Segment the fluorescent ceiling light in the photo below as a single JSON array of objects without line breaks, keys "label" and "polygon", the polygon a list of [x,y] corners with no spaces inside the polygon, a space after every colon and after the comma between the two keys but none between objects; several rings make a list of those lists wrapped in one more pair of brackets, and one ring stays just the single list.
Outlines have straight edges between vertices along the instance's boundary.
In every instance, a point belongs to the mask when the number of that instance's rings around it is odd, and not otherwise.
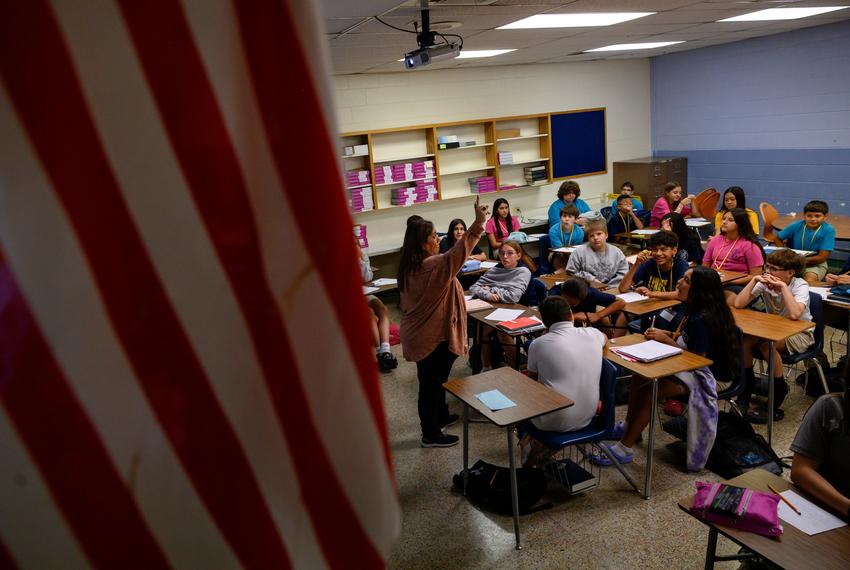
[{"label": "fluorescent ceiling light", "polygon": [[599,26],[606,26],[628,21],[655,14],[655,12],[629,12],[627,13],[590,13],[556,14],[551,13],[534,15],[497,28],[498,29],[517,29],[550,28],[586,27]]},{"label": "fluorescent ceiling light", "polygon": [[586,50],[585,53],[591,52],[612,51],[626,51],[658,48],[681,43],[685,43],[682,41],[672,41],[668,42],[635,43],[627,44],[616,44],[589,50]]},{"label": "fluorescent ceiling light", "polygon": [[849,6],[833,6],[829,7],[802,7],[766,9],[738,16],[720,20],[717,22],[765,21],[778,20],[788,20],[808,17],[847,8]]},{"label": "fluorescent ceiling light", "polygon": [[456,59],[471,58],[480,58],[491,57],[514,51],[517,49],[495,49],[493,50],[462,50],[460,54]]}]

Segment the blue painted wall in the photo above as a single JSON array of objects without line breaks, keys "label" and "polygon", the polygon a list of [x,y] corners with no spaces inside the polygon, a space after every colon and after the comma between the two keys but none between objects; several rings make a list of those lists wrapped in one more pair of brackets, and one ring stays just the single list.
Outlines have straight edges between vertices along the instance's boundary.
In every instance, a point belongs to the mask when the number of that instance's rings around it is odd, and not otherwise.
[{"label": "blue painted wall", "polygon": [[713,185],[721,191],[732,184],[745,188],[749,206],[764,201],[773,203],[781,212],[800,211],[807,200],[815,198],[827,200],[833,213],[850,214],[850,21],[842,22],[653,58],[651,66],[652,140],[653,154],[663,156],[688,156],[689,189],[696,190]]}]

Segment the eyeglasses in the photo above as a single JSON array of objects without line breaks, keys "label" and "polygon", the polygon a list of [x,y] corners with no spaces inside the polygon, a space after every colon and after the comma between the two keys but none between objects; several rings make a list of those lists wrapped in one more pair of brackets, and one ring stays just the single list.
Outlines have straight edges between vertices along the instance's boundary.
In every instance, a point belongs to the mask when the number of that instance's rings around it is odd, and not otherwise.
[{"label": "eyeglasses", "polygon": [[506,257],[518,255],[513,249],[509,249],[507,250],[503,250],[499,252],[500,257]]},{"label": "eyeglasses", "polygon": [[763,268],[765,273],[766,272],[773,272],[786,271],[786,269],[773,265],[769,264],[765,264]]}]

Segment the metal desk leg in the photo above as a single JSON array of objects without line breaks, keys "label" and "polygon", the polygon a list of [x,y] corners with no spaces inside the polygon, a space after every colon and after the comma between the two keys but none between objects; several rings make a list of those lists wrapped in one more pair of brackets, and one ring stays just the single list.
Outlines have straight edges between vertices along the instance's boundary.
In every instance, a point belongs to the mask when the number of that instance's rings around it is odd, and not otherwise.
[{"label": "metal desk leg", "polygon": [[775,341],[769,341],[768,344],[769,355],[768,360],[768,393],[767,428],[768,432],[767,437],[768,444],[772,449],[772,437],[774,418],[773,413],[775,397],[774,374],[774,369],[776,364],[774,361],[774,353]]},{"label": "metal desk leg", "polygon": [[472,363],[472,370],[473,374],[480,373],[484,365],[483,361],[482,346],[482,342],[481,342],[483,326],[479,321],[475,321],[476,330],[475,335],[475,341],[477,348],[477,356]]},{"label": "metal desk leg", "polygon": [[520,335],[515,337],[515,369],[519,372],[521,368],[520,359],[520,354],[521,342],[522,336]]},{"label": "metal desk leg", "polygon": [[513,426],[508,426],[507,431],[507,441],[510,471],[511,494],[512,502],[513,516],[516,545],[516,550],[521,550],[520,534],[518,512],[518,492],[517,485],[514,446]]},{"label": "metal desk leg", "polygon": [[463,410],[463,488],[464,495],[466,495],[468,480],[468,436],[469,414],[469,407],[464,401]]},{"label": "metal desk leg", "polygon": [[651,406],[648,439],[647,459],[644,492],[644,499],[649,499],[651,489],[654,449],[654,439],[655,427],[657,419],[657,408],[658,378],[652,379]]},{"label": "metal desk leg", "polygon": [[714,528],[709,528],[709,534],[705,562],[705,569],[710,570],[714,568],[715,563],[716,545],[717,545],[718,531]]}]

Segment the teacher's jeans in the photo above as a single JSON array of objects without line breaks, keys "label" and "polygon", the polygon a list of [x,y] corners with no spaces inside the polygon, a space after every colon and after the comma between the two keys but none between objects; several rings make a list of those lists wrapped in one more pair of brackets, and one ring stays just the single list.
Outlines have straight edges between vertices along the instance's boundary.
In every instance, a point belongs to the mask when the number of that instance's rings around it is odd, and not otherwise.
[{"label": "teacher's jeans", "polygon": [[448,341],[443,341],[426,357],[416,363],[419,384],[418,403],[418,410],[423,437],[431,439],[440,435],[442,427],[447,420],[449,415],[446,400],[445,391],[441,385],[447,381],[454,362],[457,356],[448,349]]}]

